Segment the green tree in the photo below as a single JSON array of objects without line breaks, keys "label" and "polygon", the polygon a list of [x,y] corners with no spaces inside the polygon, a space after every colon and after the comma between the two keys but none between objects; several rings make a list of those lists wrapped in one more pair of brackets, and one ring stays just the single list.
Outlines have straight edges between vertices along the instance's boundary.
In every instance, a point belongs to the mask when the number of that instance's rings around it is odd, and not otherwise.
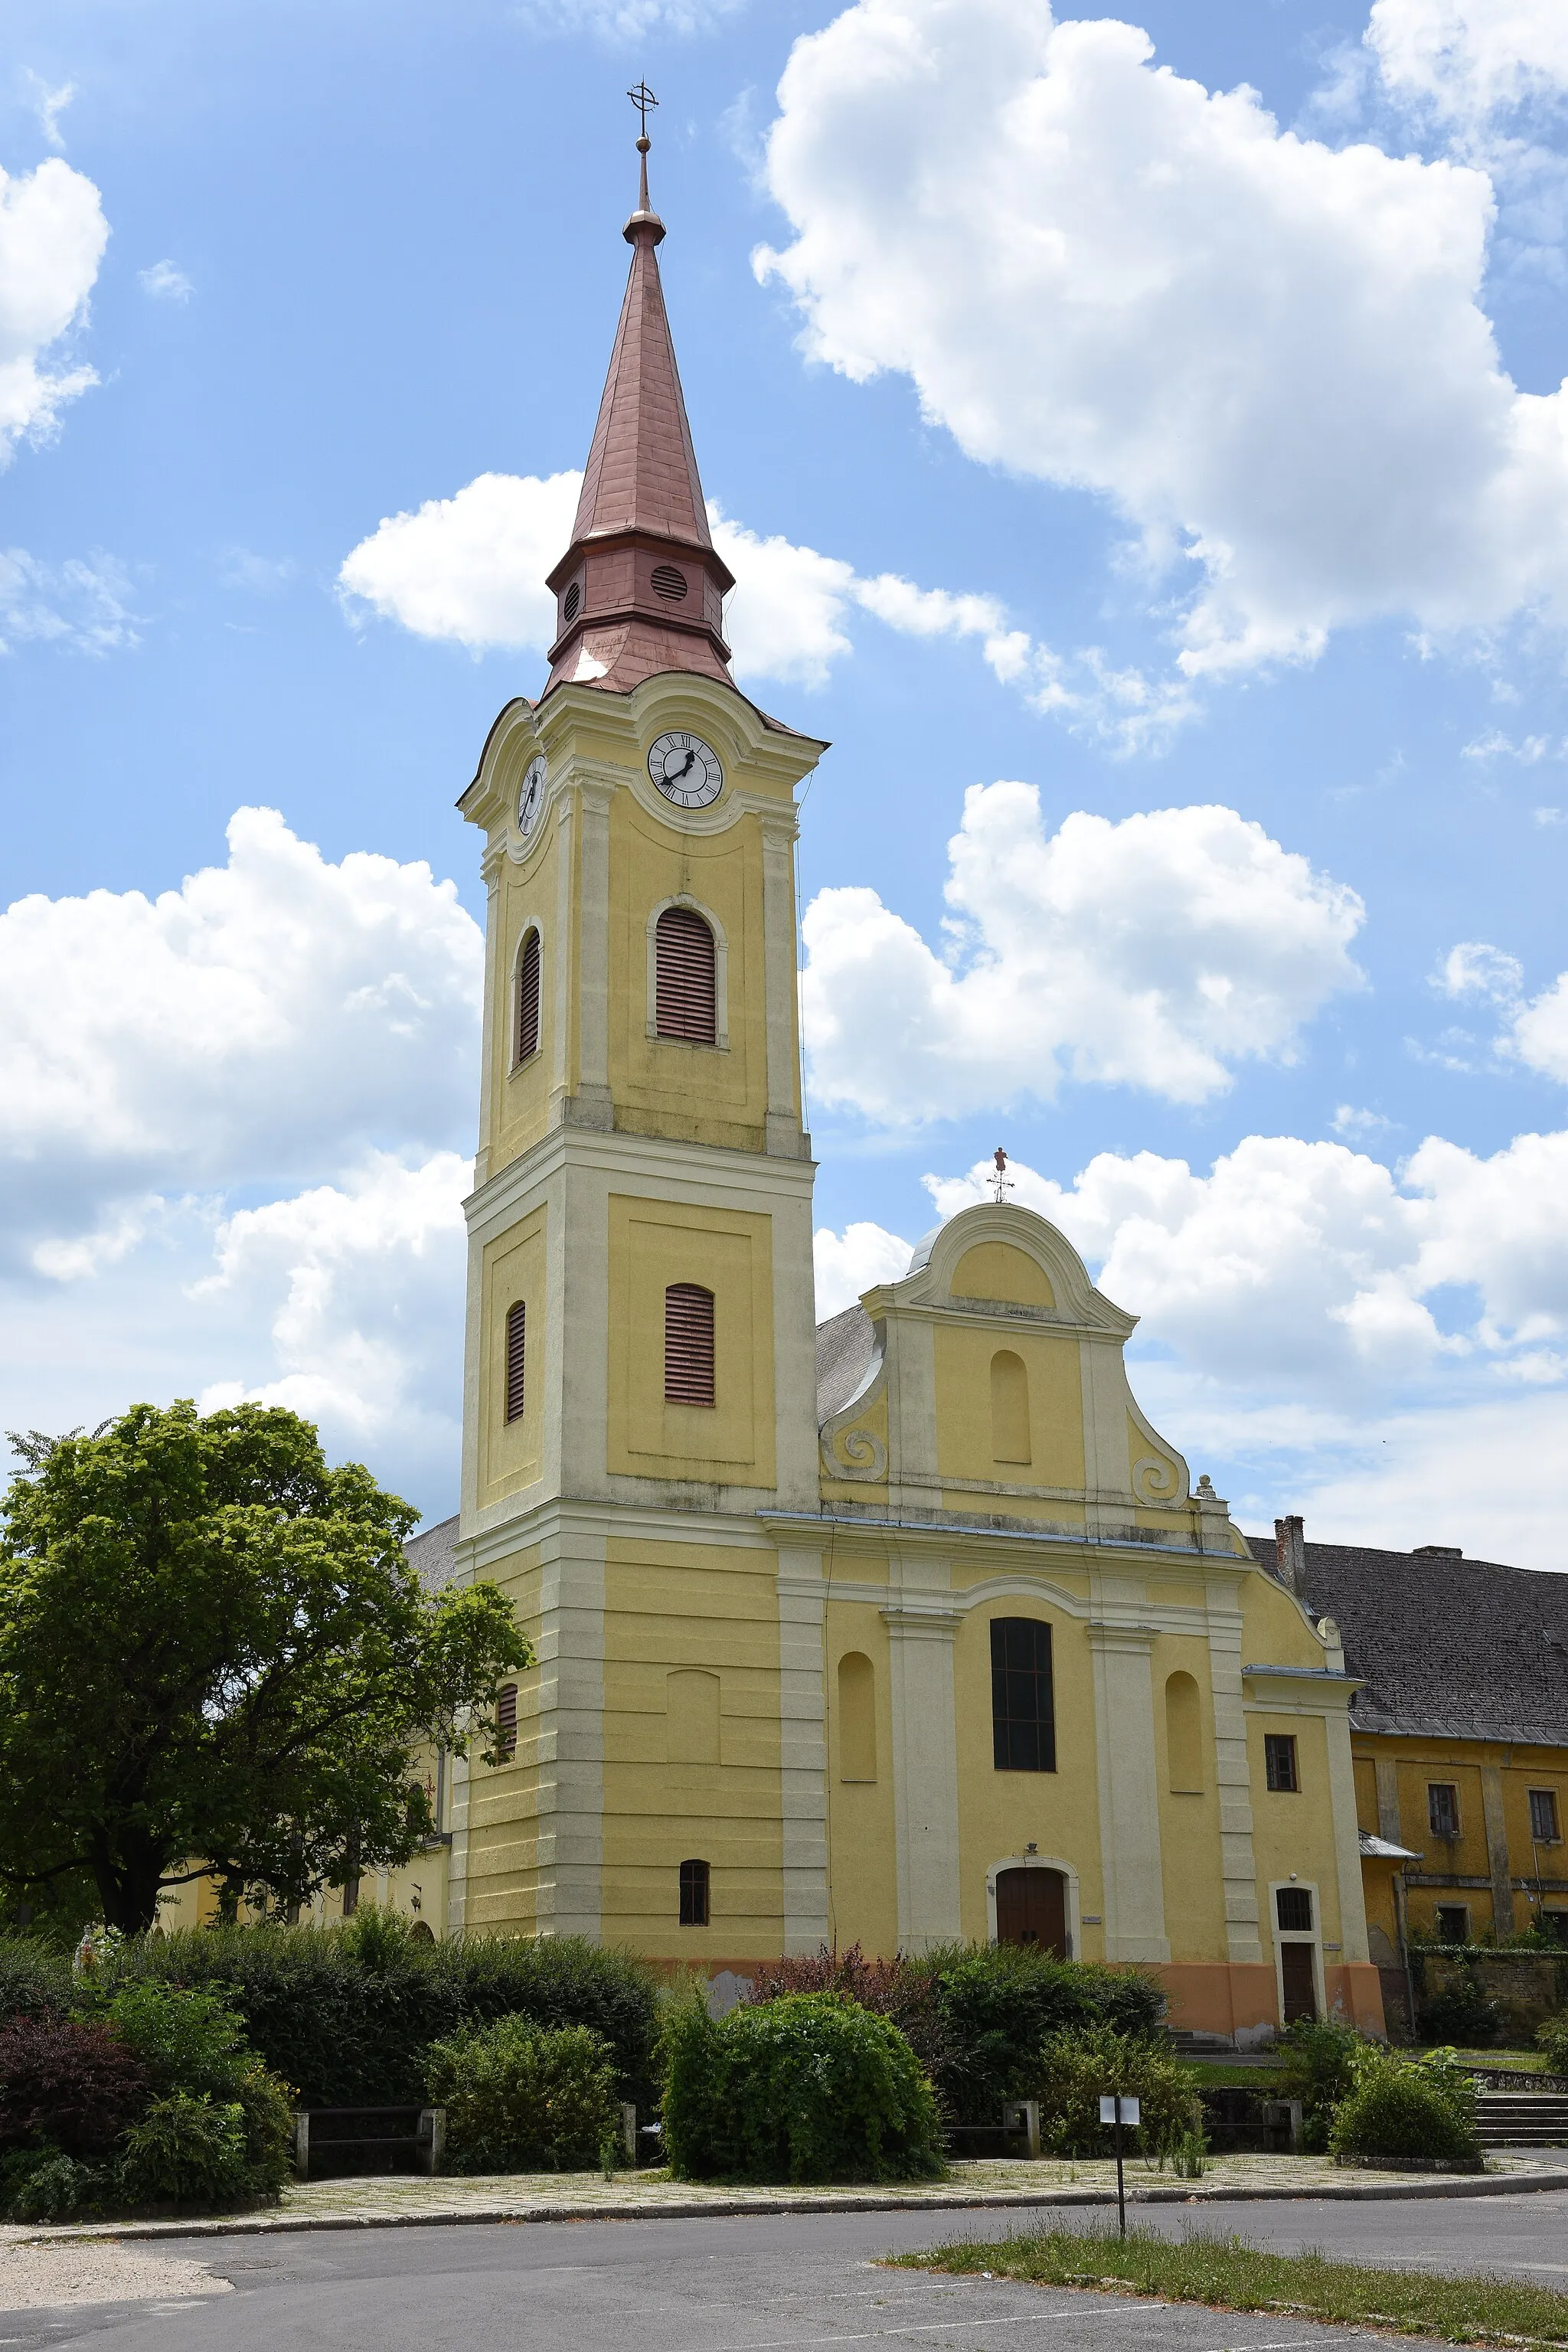
[{"label": "green tree", "polygon": [[214,1872],[231,1908],[243,1890],[262,1890],[281,1909],[356,1873],[404,1863],[436,1825],[416,1759],[422,1739],[497,1759],[497,1678],[531,1660],[509,1601],[488,1582],[426,1596],[402,1549],[417,1515],[356,1465],[329,1468],[312,1426],[287,1410],[247,1405],[203,1416],[185,1400],[165,1410],[139,1404],[95,1434],[29,1442],[0,1515],[0,1882],[25,1897],[87,1872],[109,1924],[132,1933],[152,1926],[161,1889]]}]

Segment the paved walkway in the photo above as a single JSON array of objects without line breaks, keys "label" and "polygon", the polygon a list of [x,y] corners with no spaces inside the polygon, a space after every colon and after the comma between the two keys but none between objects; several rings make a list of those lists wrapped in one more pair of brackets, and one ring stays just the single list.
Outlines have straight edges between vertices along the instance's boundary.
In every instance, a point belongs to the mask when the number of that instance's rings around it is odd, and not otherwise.
[{"label": "paved walkway", "polygon": [[[1115,2167],[1110,2160],[1009,2160],[955,2162],[946,2181],[872,2188],[739,2189],[672,2180],[665,2173],[559,2174],[328,2180],[289,2187],[277,2206],[224,2218],[0,2227],[0,2246],[86,2237],[147,2238],[488,2221],[681,2218],[708,2215],[1100,2204],[1115,2201]],[[1339,2168],[1326,2157],[1229,2156],[1209,2160],[1202,2179],[1187,2182],[1134,2158],[1126,2172],[1129,2200],[1194,2203],[1304,2198],[1352,2200],[1483,2196],[1568,2186],[1568,2149],[1496,2154],[1486,2175],[1437,2176]]]}]

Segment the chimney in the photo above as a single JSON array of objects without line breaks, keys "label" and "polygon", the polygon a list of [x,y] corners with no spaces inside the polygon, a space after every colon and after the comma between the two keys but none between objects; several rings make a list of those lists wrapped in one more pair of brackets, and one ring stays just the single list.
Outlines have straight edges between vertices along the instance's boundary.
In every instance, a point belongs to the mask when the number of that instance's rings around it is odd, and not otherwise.
[{"label": "chimney", "polygon": [[1296,1515],[1275,1519],[1278,1570],[1282,1581],[1299,1599],[1305,1600],[1307,1583],[1303,1517]]}]

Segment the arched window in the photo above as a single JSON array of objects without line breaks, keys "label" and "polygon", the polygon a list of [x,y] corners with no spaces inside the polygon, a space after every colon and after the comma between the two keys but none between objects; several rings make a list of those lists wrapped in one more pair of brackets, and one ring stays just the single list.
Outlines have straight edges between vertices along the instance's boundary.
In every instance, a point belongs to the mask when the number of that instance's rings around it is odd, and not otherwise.
[{"label": "arched window", "polygon": [[679,1864],[679,1925],[705,1927],[710,1922],[710,1874],[709,1862],[701,1859],[688,1859]]},{"label": "arched window", "polygon": [[513,1066],[520,1066],[538,1051],[540,1041],[541,979],[541,945],[538,929],[528,929],[517,961],[515,995]]},{"label": "arched window", "polygon": [[714,1294],[700,1286],[681,1282],[668,1286],[665,1294],[665,1397],[668,1402],[710,1408],[714,1407]]},{"label": "arched window", "polygon": [[717,1044],[717,989],[715,940],[708,923],[692,908],[678,905],[668,908],[658,918],[655,944],[655,1026],[658,1036],[709,1045]]},{"label": "arched window", "polygon": [[515,1683],[509,1683],[499,1689],[497,1700],[498,1743],[498,1760],[502,1763],[512,1761],[516,1753],[517,1731],[518,1688]]},{"label": "arched window", "polygon": [[1027,1375],[1025,1364],[1016,1353],[1006,1349],[994,1354],[991,1364],[991,1397],[993,1459],[1000,1464],[1028,1465],[1032,1458]]},{"label": "arched window", "polygon": [[877,1774],[874,1668],[868,1656],[853,1651],[841,1656],[837,1670],[839,1769],[840,1780],[854,1782],[875,1782]]},{"label": "arched window", "polygon": [[523,1416],[525,1402],[526,1306],[521,1300],[513,1303],[508,1310],[506,1322],[505,1418],[510,1423]]},{"label": "arched window", "polygon": [[1195,1678],[1186,1672],[1176,1672],[1167,1678],[1165,1688],[1168,1780],[1173,1793],[1201,1793],[1204,1788],[1200,1699]]},{"label": "arched window", "polygon": [[1025,1618],[994,1619],[990,1627],[991,1642],[994,1768],[999,1770],[1055,1771],[1056,1765],[1050,1625]]}]

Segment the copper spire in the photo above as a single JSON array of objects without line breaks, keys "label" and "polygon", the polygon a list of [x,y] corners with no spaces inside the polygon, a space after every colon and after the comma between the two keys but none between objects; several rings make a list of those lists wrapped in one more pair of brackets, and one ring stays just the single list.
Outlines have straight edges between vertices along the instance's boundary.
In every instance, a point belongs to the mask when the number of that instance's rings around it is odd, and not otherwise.
[{"label": "copper spire", "polygon": [[642,113],[638,204],[623,230],[633,249],[628,279],[569,549],[547,579],[558,603],[558,629],[546,692],[564,682],[590,683],[605,690],[624,692],[656,672],[685,669],[731,682],[721,628],[722,598],[734,580],[713,546],[662,293],[656,249],[667,234],[647,194],[646,108],[658,101],[642,87],[629,94]]}]

